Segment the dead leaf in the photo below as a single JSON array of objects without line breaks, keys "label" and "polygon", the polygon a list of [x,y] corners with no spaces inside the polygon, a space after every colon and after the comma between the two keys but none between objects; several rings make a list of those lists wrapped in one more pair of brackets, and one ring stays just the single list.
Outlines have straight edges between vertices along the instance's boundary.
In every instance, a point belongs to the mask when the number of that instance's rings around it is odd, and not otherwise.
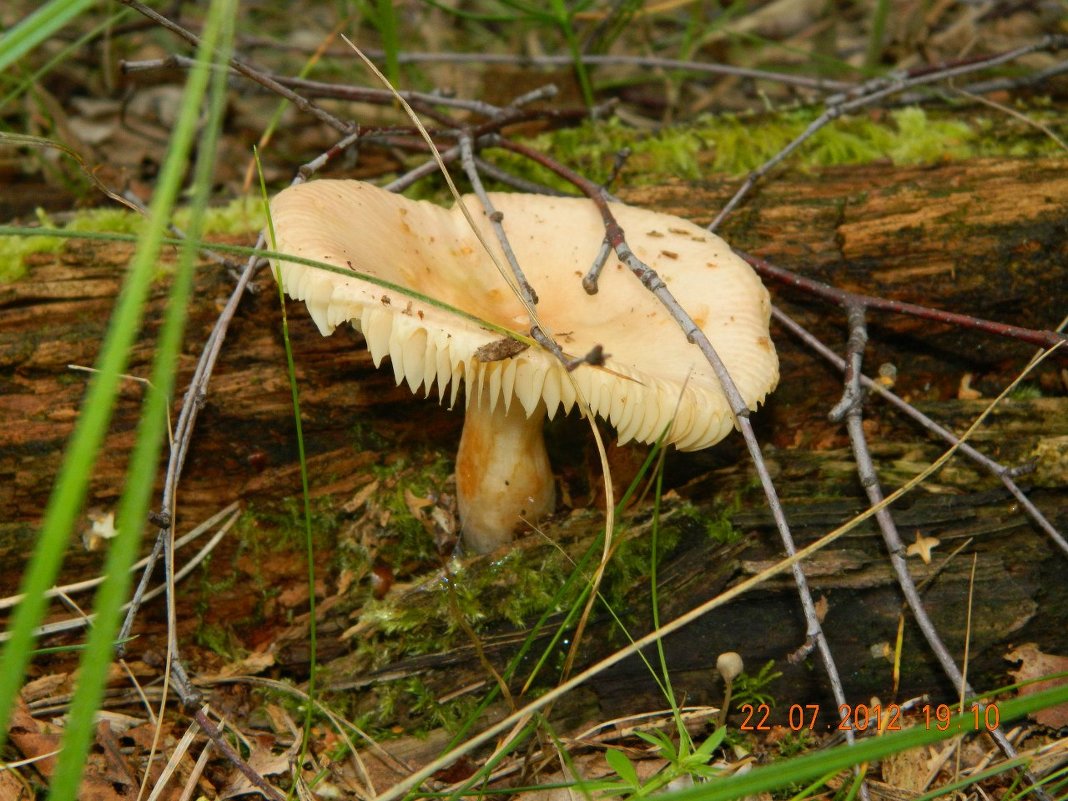
[{"label": "dead leaf", "polygon": [[432,505],[433,501],[427,498],[415,496],[407,486],[404,490],[404,497],[407,508],[414,518],[422,522],[424,518],[422,511],[425,508]]},{"label": "dead leaf", "polygon": [[374,480],[363,487],[348,501],[342,505],[343,511],[350,513],[354,512],[364,505],[371,496],[378,490],[379,484],[379,480]]},{"label": "dead leaf", "polygon": [[[1017,670],[1009,672],[1017,682],[1029,681],[1054,674],[1068,672],[1068,657],[1042,653],[1036,643],[1027,643],[1005,654],[1005,660],[1021,663]],[[1038,723],[1056,729],[1068,726],[1068,702],[1033,713],[1029,716]],[[1051,680],[1039,681],[1020,688],[1019,695],[1025,696],[1068,684],[1068,679],[1060,678]]]},{"label": "dead leaf", "polygon": [[915,542],[907,547],[906,552],[906,556],[918,555],[925,564],[931,564],[931,551],[940,544],[940,539],[933,537],[925,537],[917,530]]},{"label": "dead leaf", "polygon": [[478,348],[475,355],[477,360],[483,362],[499,361],[513,357],[529,348],[529,344],[507,337],[489,343]]},{"label": "dead leaf", "polygon": [[277,734],[288,735],[292,735],[299,729],[284,708],[276,704],[268,703],[265,710],[271,722],[272,730]]},{"label": "dead leaf", "polygon": [[814,608],[817,620],[822,623],[825,618],[827,613],[829,610],[829,602],[826,596],[822,595],[815,601]]},{"label": "dead leaf", "polygon": [[[292,763],[298,758],[301,744],[299,737],[283,752],[275,753],[270,745],[275,739],[267,734],[254,741],[248,761],[249,767],[262,777],[278,775],[288,772]],[[251,794],[262,794],[243,773],[234,768],[230,781],[226,789],[219,796],[220,800]]]},{"label": "dead leaf", "polygon": [[69,673],[57,673],[44,676],[26,683],[20,692],[22,699],[28,703],[56,695],[60,689],[70,690],[69,679]]},{"label": "dead leaf", "polygon": [[974,378],[973,373],[964,373],[960,380],[957,394],[957,398],[961,400],[977,400],[983,397],[980,391],[972,387],[971,383]]},{"label": "dead leaf", "polygon": [[305,605],[308,601],[309,597],[309,589],[307,583],[296,583],[281,591],[278,596],[278,601],[283,607],[292,609],[296,607]]},{"label": "dead leaf", "polygon": [[[55,769],[55,756],[46,756],[59,749],[63,729],[33,718],[21,697],[17,699],[9,729],[10,740],[26,758],[35,760],[34,768],[47,779]],[[95,753],[87,760],[82,781],[77,794],[79,801],[125,801],[133,796],[134,787],[130,783],[127,766],[117,764],[108,749],[104,748],[104,753]],[[6,800],[7,796],[0,796]]]},{"label": "dead leaf", "polygon": [[223,666],[217,676],[224,678],[239,675],[257,675],[275,664],[275,657],[273,653],[263,650],[256,650],[243,659]]},{"label": "dead leaf", "polygon": [[29,784],[24,784],[20,782],[18,777],[10,770],[0,771],[0,798],[4,801],[29,801],[32,797],[32,790]]},{"label": "dead leaf", "polygon": [[927,788],[927,779],[932,767],[928,749],[924,747],[891,754],[881,762],[881,768],[883,781],[896,788],[913,793],[921,793]]},{"label": "dead leaf", "polygon": [[55,766],[55,756],[44,756],[55,751],[59,748],[62,731],[50,724],[40,722],[33,718],[23,700],[18,696],[9,725],[9,739],[16,746],[26,759],[36,760],[35,767],[44,776],[50,776]]},{"label": "dead leaf", "polygon": [[344,596],[353,585],[357,578],[357,573],[348,567],[344,567],[340,572],[337,581],[336,596]]}]

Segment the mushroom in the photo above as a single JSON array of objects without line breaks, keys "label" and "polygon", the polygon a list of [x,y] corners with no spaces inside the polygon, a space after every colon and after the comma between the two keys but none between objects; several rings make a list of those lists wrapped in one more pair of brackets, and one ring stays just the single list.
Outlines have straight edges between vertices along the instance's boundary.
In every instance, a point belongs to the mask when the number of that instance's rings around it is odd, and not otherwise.
[{"label": "mushroom", "polygon": [[[456,462],[457,499],[465,548],[485,553],[509,542],[520,521],[534,521],[554,511],[555,487],[542,433],[544,419],[572,410],[581,394],[589,409],[615,426],[620,441],[654,442],[662,433],[681,450],[696,450],[716,443],[733,428],[733,417],[713,371],[655,297],[614,258],[605,266],[596,296],[585,293],[580,279],[604,240],[603,223],[594,205],[586,199],[511,193],[490,194],[519,263],[541,299],[536,308],[537,323],[570,355],[583,355],[600,344],[609,356],[604,366],[583,365],[569,373],[556,357],[540,347],[498,347],[513,344],[500,331],[528,332],[534,322],[497,267],[505,261],[485,213],[475,214],[483,239],[499,258],[495,263],[457,206],[448,209],[423,201],[413,201],[360,181],[324,179],[284,189],[270,203],[278,251],[340,268],[352,276],[280,260],[280,279],[287,294],[304,302],[323,336],[346,321],[362,332],[376,367],[389,355],[396,381],[428,395],[435,385],[439,401],[453,406],[464,383],[466,416]],[[680,218],[614,203],[611,207],[635,254],[656,271],[711,341],[750,408],[755,408],[778,381],[778,362],[769,335],[770,302],[766,290],[750,267],[718,237]],[[362,274],[410,291],[404,293],[364,280]],[[482,208],[472,195],[464,199],[470,210]]]},{"label": "mushroom", "polygon": [[725,684],[724,700],[717,719],[717,727],[721,727],[725,724],[729,712],[734,681],[741,675],[744,669],[744,663],[741,656],[735,651],[721,653],[717,659],[716,668],[723,679]]}]

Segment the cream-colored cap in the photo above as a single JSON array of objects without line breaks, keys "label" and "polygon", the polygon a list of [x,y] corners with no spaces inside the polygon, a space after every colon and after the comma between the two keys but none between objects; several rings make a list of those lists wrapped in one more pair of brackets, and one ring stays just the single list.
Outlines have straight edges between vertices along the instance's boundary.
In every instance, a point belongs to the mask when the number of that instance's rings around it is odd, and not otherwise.
[{"label": "cream-colored cap", "polygon": [[[521,268],[539,296],[537,319],[569,355],[580,356],[600,344],[609,358],[604,367],[581,366],[569,376],[556,358],[537,346],[497,361],[482,361],[475,355],[482,347],[501,339],[501,335],[457,314],[359,279],[286,261],[280,263],[283,287],[292,297],[306,301],[309,312],[324,336],[346,321],[362,331],[376,367],[389,355],[397,382],[428,393],[436,383],[439,399],[455,403],[461,380],[467,384],[466,403],[510,405],[516,399],[529,416],[543,399],[550,418],[576,405],[576,386],[594,412],[616,427],[620,441],[654,442],[670,422],[667,440],[685,451],[708,447],[723,438],[734,426],[728,404],[710,367],[660,303],[613,255],[601,276],[597,295],[587,295],[580,282],[604,240],[604,226],[593,203],[585,199],[493,192],[492,197]],[[533,322],[458,209],[408,199],[359,181],[319,180],[282,190],[270,203],[279,251],[377,277],[516,332],[527,334]],[[749,407],[754,409],[778,383],[778,361],[769,336],[770,300],[754,271],[718,237],[681,218],[614,203],[611,208],[636,256],[655,270],[713,344]],[[478,221],[483,237],[505,265],[497,240],[476,196],[465,196],[465,202]]]}]

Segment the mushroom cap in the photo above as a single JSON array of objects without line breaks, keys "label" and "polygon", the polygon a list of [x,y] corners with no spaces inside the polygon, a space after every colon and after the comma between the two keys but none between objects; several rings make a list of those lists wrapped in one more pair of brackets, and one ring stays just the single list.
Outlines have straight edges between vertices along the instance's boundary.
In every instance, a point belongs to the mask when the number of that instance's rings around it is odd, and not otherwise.
[{"label": "mushroom cap", "polygon": [[[455,403],[461,381],[466,383],[466,403],[520,403],[529,416],[543,399],[550,418],[576,405],[576,387],[594,413],[612,422],[621,441],[654,442],[670,423],[667,441],[686,451],[708,447],[723,438],[734,426],[728,403],[710,366],[662,305],[613,255],[602,272],[597,295],[587,295],[580,282],[605,239],[599,212],[590,200],[515,193],[490,193],[520,266],[540,297],[535,315],[568,355],[581,356],[599,344],[609,356],[604,367],[581,366],[569,374],[554,356],[537,346],[493,362],[479,349],[501,340],[501,334],[449,310],[353,277],[285,261],[279,263],[283,288],[295,299],[305,300],[311,316],[324,336],[346,321],[362,332],[376,367],[389,355],[397,382],[428,393],[436,382],[439,399]],[[377,277],[513,331],[527,334],[533,322],[457,207],[447,209],[425,201],[413,201],[361,181],[324,179],[283,189],[270,203],[278,251]],[[656,272],[710,340],[750,408],[755,408],[778,383],[778,361],[769,336],[770,300],[757,275],[720,238],[681,218],[620,204],[610,204],[633,252]],[[500,263],[507,264],[478,198],[465,195],[466,204]]]},{"label": "mushroom cap", "polygon": [[744,664],[741,656],[736,652],[731,651],[722,653],[718,656],[716,664],[717,670],[723,678],[725,682],[731,682],[743,672],[744,668]]}]

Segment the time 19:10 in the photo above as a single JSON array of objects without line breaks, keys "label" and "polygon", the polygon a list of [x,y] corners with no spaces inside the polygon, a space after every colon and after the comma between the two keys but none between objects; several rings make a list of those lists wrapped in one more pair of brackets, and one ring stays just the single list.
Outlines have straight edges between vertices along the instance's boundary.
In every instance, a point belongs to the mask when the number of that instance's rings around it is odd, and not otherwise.
[{"label": "time 19:10", "polygon": [[[972,704],[970,708],[972,719],[972,731],[978,731],[984,730],[992,731],[998,727],[1000,722],[1000,713],[996,702],[988,705]],[[933,706],[928,704],[921,707],[926,727],[929,731],[933,727],[940,731],[946,731],[951,727],[954,708],[944,704]]]}]

